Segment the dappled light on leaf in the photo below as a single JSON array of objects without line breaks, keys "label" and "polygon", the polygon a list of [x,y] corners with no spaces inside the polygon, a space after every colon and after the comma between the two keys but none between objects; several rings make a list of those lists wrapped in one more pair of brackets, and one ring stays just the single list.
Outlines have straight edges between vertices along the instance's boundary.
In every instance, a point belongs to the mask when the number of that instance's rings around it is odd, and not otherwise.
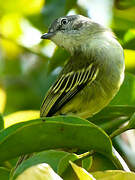
[{"label": "dappled light on leaf", "polygon": [[0,43],[3,48],[3,52],[8,56],[7,59],[11,60],[15,58],[19,55],[21,51],[20,47],[18,47],[18,45],[11,41],[5,40],[7,39],[2,39]]},{"label": "dappled light on leaf", "polygon": [[135,178],[135,173],[131,172],[128,172],[116,170],[112,170],[108,171],[104,171],[100,172],[102,171],[92,173],[92,174],[96,179],[97,180],[134,180]]},{"label": "dappled light on leaf", "polygon": [[38,13],[41,9],[42,5],[43,7],[44,0],[28,0],[30,1],[24,0],[14,0],[14,4],[11,0],[7,0],[6,3],[2,3],[4,2],[0,1],[1,12],[4,13],[9,13],[16,12],[16,13],[28,15],[29,14]]},{"label": "dappled light on leaf", "polygon": [[135,67],[135,50],[130,50],[126,49],[125,51],[124,49],[125,61],[126,68],[130,68],[134,69]]},{"label": "dappled light on leaf", "polygon": [[13,14],[8,14],[3,16],[0,21],[1,28],[1,32],[0,33],[4,35],[6,36],[4,37],[16,38],[20,35],[22,31],[21,30],[21,21],[22,19],[20,15],[15,13]]},{"label": "dappled light on leaf", "polygon": [[22,180],[27,179],[31,180],[29,179],[34,180],[62,180],[62,178],[56,174],[53,170],[48,164],[44,163],[43,164],[39,164],[35,166],[33,166],[24,171],[21,175],[16,178],[16,180]]},{"label": "dappled light on leaf", "polygon": [[34,155],[30,158],[22,162],[17,168],[14,172],[13,175],[13,179],[15,179],[27,169],[31,167],[39,164],[46,163],[51,166],[51,169],[52,167],[54,171],[58,173],[58,164],[60,163],[61,159],[63,159],[65,156],[70,154],[70,153],[62,151],[54,150],[50,150],[46,151],[40,152]]},{"label": "dappled light on leaf", "polygon": [[135,7],[133,6],[132,8],[128,8],[123,10],[123,11],[119,9],[114,8],[113,11],[114,15],[112,27],[115,29],[120,30],[126,30],[132,28],[134,28],[135,18],[135,12],[134,14],[135,10]]},{"label": "dappled light on leaf", "polygon": [[3,113],[5,108],[6,102],[6,93],[1,87],[0,90],[0,113]]},{"label": "dappled light on leaf", "polygon": [[39,112],[40,111],[28,110],[26,111],[19,111],[11,114],[4,117],[4,127],[6,128],[12,125],[17,123],[22,122],[28,121],[34,119],[38,119],[40,117]]}]

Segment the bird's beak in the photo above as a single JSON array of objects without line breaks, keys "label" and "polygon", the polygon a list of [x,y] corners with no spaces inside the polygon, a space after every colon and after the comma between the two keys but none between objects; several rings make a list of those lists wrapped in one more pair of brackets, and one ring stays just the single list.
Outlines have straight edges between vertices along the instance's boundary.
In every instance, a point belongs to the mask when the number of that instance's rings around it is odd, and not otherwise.
[{"label": "bird's beak", "polygon": [[44,33],[41,37],[41,39],[49,39],[55,34],[51,32],[47,32],[49,33]]}]

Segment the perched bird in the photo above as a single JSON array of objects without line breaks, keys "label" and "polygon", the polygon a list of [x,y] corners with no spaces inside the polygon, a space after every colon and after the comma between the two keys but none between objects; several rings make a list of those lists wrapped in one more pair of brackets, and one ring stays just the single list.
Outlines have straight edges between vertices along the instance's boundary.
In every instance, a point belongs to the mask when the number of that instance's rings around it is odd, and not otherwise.
[{"label": "perched bird", "polygon": [[124,56],[123,49],[119,43],[116,39],[114,35],[110,30],[86,17],[79,15],[72,15],[58,18],[50,25],[49,31],[41,36],[42,39],[49,39],[54,42],[58,46],[63,48],[70,52],[71,56],[63,68],[56,81],[49,90],[41,106],[40,113],[41,117],[57,115],[62,114],[71,114],[79,116],[85,118],[92,116],[98,112],[106,106],[112,99],[118,91],[123,81],[124,77],[124,71],[125,67],[124,62]]}]

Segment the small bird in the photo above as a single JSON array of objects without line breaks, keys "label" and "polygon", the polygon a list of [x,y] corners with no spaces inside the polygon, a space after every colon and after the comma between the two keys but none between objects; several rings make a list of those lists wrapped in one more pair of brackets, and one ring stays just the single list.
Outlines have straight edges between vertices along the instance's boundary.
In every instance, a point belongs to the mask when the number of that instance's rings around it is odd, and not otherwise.
[{"label": "small bird", "polygon": [[87,118],[92,116],[97,113],[107,105],[117,93],[123,81],[124,77],[124,69],[125,69],[123,49],[110,29],[104,27],[88,18],[81,15],[71,15],[58,18],[53,22],[49,28],[49,31],[41,36],[42,39],[49,39],[54,42],[58,46],[63,48],[69,52],[71,56],[67,61],[65,65],[59,75],[56,81],[51,87],[48,92],[41,106],[40,115],[42,117],[47,117],[57,115],[75,115],[83,118]]}]

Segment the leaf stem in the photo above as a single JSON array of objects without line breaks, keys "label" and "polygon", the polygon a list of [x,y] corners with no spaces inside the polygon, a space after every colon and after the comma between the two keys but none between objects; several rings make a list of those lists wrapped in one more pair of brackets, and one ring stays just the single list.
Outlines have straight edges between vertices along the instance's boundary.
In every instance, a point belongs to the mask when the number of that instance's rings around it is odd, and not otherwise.
[{"label": "leaf stem", "polygon": [[118,129],[113,132],[110,136],[111,139],[124,132],[128,130],[129,130],[128,125],[124,126],[123,127]]},{"label": "leaf stem", "polygon": [[95,153],[94,150],[91,150],[91,151],[78,155],[79,157],[80,158],[75,161],[79,160],[82,160],[93,155]]}]

